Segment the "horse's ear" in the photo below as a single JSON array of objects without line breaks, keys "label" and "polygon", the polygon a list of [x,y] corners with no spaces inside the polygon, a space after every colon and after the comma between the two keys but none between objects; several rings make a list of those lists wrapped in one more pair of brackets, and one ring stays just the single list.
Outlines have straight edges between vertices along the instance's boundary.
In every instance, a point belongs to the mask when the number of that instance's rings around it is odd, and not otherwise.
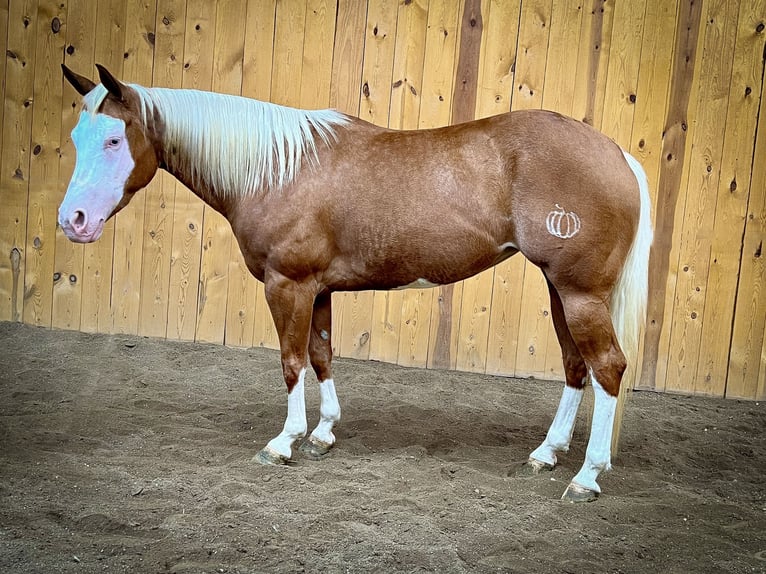
[{"label": "horse's ear", "polygon": [[76,73],[69,69],[63,62],[61,65],[64,76],[80,95],[85,96],[97,85],[89,79]]},{"label": "horse's ear", "polygon": [[101,82],[110,94],[120,101],[125,101],[124,96],[126,92],[126,86],[118,80],[103,66],[99,64],[96,64]]}]

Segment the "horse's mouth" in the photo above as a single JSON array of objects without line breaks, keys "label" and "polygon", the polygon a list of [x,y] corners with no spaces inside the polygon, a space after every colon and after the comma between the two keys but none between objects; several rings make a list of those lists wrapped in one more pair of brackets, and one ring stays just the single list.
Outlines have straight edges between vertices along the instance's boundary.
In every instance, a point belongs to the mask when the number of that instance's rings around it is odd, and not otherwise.
[{"label": "horse's mouth", "polygon": [[101,236],[103,232],[105,222],[102,218],[93,227],[89,227],[80,232],[76,231],[71,225],[66,224],[61,226],[64,233],[69,240],[75,243],[85,244],[97,241]]}]

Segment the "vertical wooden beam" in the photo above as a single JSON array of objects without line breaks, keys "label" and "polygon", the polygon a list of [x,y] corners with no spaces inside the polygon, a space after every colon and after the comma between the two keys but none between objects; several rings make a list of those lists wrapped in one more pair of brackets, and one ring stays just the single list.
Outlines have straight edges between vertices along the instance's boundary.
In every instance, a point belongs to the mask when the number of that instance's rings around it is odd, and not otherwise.
[{"label": "vertical wooden beam", "polygon": [[[434,366],[448,367],[452,364],[450,344],[452,330],[457,330],[457,342],[454,362],[457,369],[483,373],[486,368],[491,299],[494,275],[491,270],[464,281],[458,317],[450,316],[451,306],[447,304],[452,295],[453,285],[441,287],[439,311],[440,315],[434,350]],[[453,99],[452,124],[470,121],[476,117],[481,52],[484,23],[482,15],[482,4],[480,0],[466,0],[463,10],[460,33],[460,41]]]},{"label": "vertical wooden beam", "polygon": [[[159,178],[155,178],[145,189],[135,195],[128,206],[115,216],[114,239],[114,255],[112,261],[112,311],[114,332],[138,334],[142,295],[146,301],[160,300],[158,307],[162,307],[160,291],[147,287],[146,292],[142,292],[142,259],[145,235],[144,230],[145,211],[149,211],[148,217],[155,217],[162,212],[155,198],[162,193]],[[130,0],[126,2],[125,42],[124,47],[122,81],[151,86],[153,69],[156,31],[155,24],[157,9],[156,0]],[[151,259],[146,263],[152,268],[156,263],[156,259]],[[154,226],[150,225],[146,235],[152,240],[148,234]],[[155,283],[164,283],[164,279],[157,279]],[[148,209],[146,205],[148,195],[150,199]]]},{"label": "vertical wooden beam", "polygon": [[660,337],[663,330],[671,247],[673,240],[675,214],[678,201],[685,157],[689,100],[694,79],[696,56],[702,9],[702,2],[692,1],[681,6],[676,28],[676,42],[667,118],[665,124],[657,198],[654,240],[651,252],[649,268],[649,293],[642,373],[639,388],[657,388],[655,379],[659,358]]},{"label": "vertical wooden beam", "polygon": [[[142,335],[166,338],[168,325],[172,242],[173,235],[176,187],[176,179],[163,170],[159,170],[152,183],[144,192],[143,249],[140,284],[141,294],[139,305],[138,332]],[[186,20],[186,0],[158,0],[154,25],[154,43],[151,84],[158,87],[180,88],[182,83],[184,56],[184,35]]]},{"label": "vertical wooden beam", "polygon": [[753,171],[752,152],[755,141],[759,107],[761,103],[757,87],[764,74],[764,38],[755,31],[766,15],[766,6],[761,0],[741,0],[740,4],[730,81],[728,92],[728,104],[717,188],[712,189],[715,193],[715,215],[708,259],[707,279],[699,357],[695,379],[702,393],[724,396],[731,345],[738,277],[743,254],[741,239],[745,233],[747,207],[751,189],[748,175]]},{"label": "vertical wooden beam", "polygon": [[[233,247],[231,229],[227,220],[220,214],[206,205],[203,218],[203,248],[200,272],[200,285],[196,340],[210,342],[221,343],[225,341],[227,309],[229,290],[229,264]],[[218,3],[216,13],[212,84],[212,90],[219,93],[239,95],[242,87],[242,74],[245,21],[241,16],[246,13],[246,0],[226,0]]]},{"label": "vertical wooden beam", "polygon": [[[521,7],[518,3],[499,3],[489,2],[486,10],[483,52],[481,58],[480,85],[477,106],[477,117],[484,117],[510,111],[514,88]],[[490,374],[513,375],[515,368],[515,362],[518,340],[518,329],[521,306],[520,289],[525,262],[522,256],[516,256],[494,268],[486,364],[485,371]]]},{"label": "vertical wooden beam", "polygon": [[3,121],[3,148],[0,160],[0,270],[0,320],[21,321],[23,315],[27,205],[29,186],[29,166],[31,151],[30,147],[32,126],[35,65],[35,18],[37,11],[37,0],[22,1],[10,3],[6,54],[5,85]]},{"label": "vertical wooden beam", "polygon": [[[732,191],[730,182],[729,191],[735,194],[741,186],[749,186],[749,192],[739,271],[728,368],[726,397],[766,400],[766,250],[766,165],[766,100],[766,18],[766,5],[761,2],[756,4],[758,11],[746,13],[751,27],[750,38],[761,52],[749,65],[761,67],[760,79],[756,78],[753,86],[746,85],[738,97],[746,100],[760,96],[757,117],[756,141],[751,154],[743,154],[743,164],[750,157],[750,173],[748,178],[746,162],[741,176],[736,177],[736,189]],[[725,189],[727,177],[722,180]],[[747,74],[742,75],[747,84]],[[760,81],[760,91],[756,88]]]},{"label": "vertical wooden beam", "polygon": [[[52,325],[57,328],[70,329],[80,329],[81,325],[84,257],[86,246],[69,241],[59,228],[56,235],[56,240],[53,283],[53,304]],[[97,13],[87,0],[69,0],[67,8],[66,43],[64,54],[65,62],[72,70],[91,78],[95,72],[94,59]],[[58,192],[60,202],[63,198],[75,164],[75,149],[70,135],[79,118],[81,97],[68,82],[62,79],[63,87],[61,107],[61,132]]]},{"label": "vertical wooden beam", "polygon": [[60,76],[60,64],[65,42],[66,4],[56,0],[44,0],[39,3],[36,16],[37,44],[35,55],[35,71],[31,151],[29,171],[29,198],[27,208],[27,230],[24,290],[24,322],[42,326],[50,326],[52,319],[52,293],[58,205],[59,155],[61,123],[61,108],[60,103],[63,85]]},{"label": "vertical wooden beam", "polygon": [[[392,80],[390,86],[390,107],[387,126],[397,129],[415,129],[418,124],[421,96],[428,16],[428,0],[416,0],[412,2],[401,2],[398,9]],[[417,298],[417,293],[402,291],[377,291],[373,297],[372,330],[370,340],[370,358],[395,363],[398,359],[402,322],[402,313],[405,297]]]},{"label": "vertical wooden beam", "polygon": [[[198,312],[204,204],[180,183],[176,187],[174,221],[172,232],[167,337],[175,339],[194,340],[195,336]],[[210,47],[215,42],[216,5],[205,0],[187,0],[184,40],[183,88],[209,90],[212,84],[213,52]]]},{"label": "vertical wooden beam", "polygon": [[[276,0],[270,0],[266,2],[255,3],[249,2],[247,8],[247,20],[245,34],[242,88],[242,95],[264,101],[271,101],[271,82],[273,74],[273,61],[276,7]],[[265,346],[271,348],[279,348],[279,343],[272,317],[265,299],[265,292],[262,282],[255,281],[250,307],[245,300],[239,311],[246,315],[236,320],[241,321],[252,321],[251,345],[256,346]]]},{"label": "vertical wooden beam", "polygon": [[[576,93],[576,77],[585,72],[577,66],[580,62],[580,51],[572,48],[581,45],[582,21],[584,12],[582,3],[577,0],[561,0],[554,3],[551,16],[550,31],[542,107],[569,116],[573,114],[574,101]],[[565,377],[561,350],[550,315],[551,309],[546,285],[544,315],[547,319],[539,326],[544,330],[546,338],[540,341],[538,351],[544,358],[543,369],[539,376],[546,379],[563,381]]]},{"label": "vertical wooden beam", "polygon": [[[428,23],[419,123],[420,128],[444,126],[451,123],[452,102],[461,4],[444,0],[431,0],[429,4]],[[433,366],[437,355],[434,351],[438,331],[443,314],[437,290],[427,289],[411,293],[417,300],[410,299],[408,293],[403,306],[403,321],[410,321],[408,327],[409,341],[405,353],[400,344],[399,363],[416,366]],[[451,307],[453,313],[459,313],[460,285],[454,288],[454,298]],[[450,342],[450,349],[456,348],[456,330]]]},{"label": "vertical wooden beam", "polygon": [[[702,60],[698,78],[699,86],[696,125],[692,133],[692,147],[689,156],[689,177],[687,185],[683,224],[677,231],[680,272],[676,283],[668,359],[667,389],[685,392],[692,390],[699,394],[722,395],[724,383],[705,378],[701,380],[696,378],[702,338],[702,326],[707,319],[704,313],[706,297],[718,295],[706,291],[717,194],[726,125],[721,119],[726,117],[736,33],[738,6],[734,1],[712,1],[705,3],[702,21],[704,25]],[[720,384],[720,389],[716,391],[715,384]]]},{"label": "vertical wooden beam", "polygon": [[[516,66],[516,73],[512,109],[538,109],[542,107],[549,45],[552,10],[552,0],[535,0],[522,3]],[[517,270],[512,279],[521,295],[519,322],[515,327],[518,331],[514,369],[514,375],[524,377],[533,376],[540,377],[544,372],[548,335],[546,330],[550,328],[549,296],[544,279],[538,268],[526,260],[521,260],[523,267]]]},{"label": "vertical wooden beam", "polygon": [[[359,102],[359,117],[374,124],[381,126],[388,126],[391,97],[391,88],[397,30],[397,3],[393,0],[371,0],[368,4],[364,56],[363,60],[361,94]],[[336,315],[340,319],[335,324],[339,329],[333,336],[338,354],[342,356],[364,359],[369,358],[373,318],[374,294],[371,290],[341,294],[335,297]]]},{"label": "vertical wooden beam", "polygon": [[[114,217],[105,224],[101,238],[94,243],[87,245],[84,250],[84,263],[82,277],[69,278],[75,281],[82,281],[82,291],[81,330],[88,332],[113,333],[112,302],[112,283],[115,225]],[[126,30],[127,6],[123,0],[108,0],[98,3],[96,19],[94,61],[105,66],[118,78],[122,78]]]}]

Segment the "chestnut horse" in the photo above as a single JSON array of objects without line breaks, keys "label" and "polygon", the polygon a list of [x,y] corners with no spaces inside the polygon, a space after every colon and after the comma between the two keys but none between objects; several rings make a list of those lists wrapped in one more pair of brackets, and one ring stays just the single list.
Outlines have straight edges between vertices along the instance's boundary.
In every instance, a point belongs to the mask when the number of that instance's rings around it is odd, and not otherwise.
[{"label": "chestnut horse", "polygon": [[595,479],[610,466],[611,442],[620,383],[628,361],[635,362],[647,295],[648,258],[652,235],[647,181],[640,163],[590,126],[548,111],[519,111],[440,129],[394,132],[332,110],[304,111],[244,98],[198,91],[151,88],[122,83],[99,65],[100,85],[63,67],[65,77],[84,98],[79,121],[72,133],[78,159],[59,213],[59,223],[69,240],[85,243],[99,239],[106,221],[151,181],[158,168],[165,169],[228,220],[251,273],[265,285],[265,294],[278,333],[287,398],[287,415],[283,430],[256,455],[257,462],[283,465],[291,460],[294,444],[307,434],[303,384],[309,362],[318,376],[321,399],[319,423],[299,450],[313,458],[324,456],[335,442],[332,430],[341,417],[331,369],[331,292],[441,285],[466,279],[520,252],[543,271],[549,289],[554,326],[563,352],[566,382],[558,411],[543,443],[531,453],[528,468],[535,472],[555,465],[557,451],[567,451],[584,387],[590,380],[595,394],[592,426],[584,464],[564,493],[565,500],[592,500],[601,491]]}]

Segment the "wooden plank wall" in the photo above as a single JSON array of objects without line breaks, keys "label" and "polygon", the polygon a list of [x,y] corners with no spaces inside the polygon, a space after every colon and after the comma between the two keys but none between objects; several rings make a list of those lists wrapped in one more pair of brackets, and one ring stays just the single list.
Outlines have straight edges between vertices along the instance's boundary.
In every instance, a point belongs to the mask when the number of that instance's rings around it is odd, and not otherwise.
[{"label": "wooden plank wall", "polygon": [[[60,63],[93,77],[97,61],[128,81],[157,86],[194,88],[242,95],[303,108],[333,107],[375,123],[396,128],[429,128],[523,108],[550,108],[593,124],[639,158],[648,172],[654,203],[656,239],[650,263],[650,301],[640,388],[754,399],[766,398],[766,123],[763,119],[766,0],[106,0],[10,0],[0,4],[0,43],[4,44],[0,145],[0,320],[103,333],[127,333],[246,346],[277,346],[261,286],[247,273],[226,221],[163,173],[108,225],[101,241],[87,246],[70,244],[56,227],[56,212],[76,160],[69,134],[77,118],[79,97],[61,80]],[[419,291],[336,294],[333,343],[338,355],[420,366],[562,380],[563,374],[544,282],[539,271],[518,257],[460,284]]]}]

